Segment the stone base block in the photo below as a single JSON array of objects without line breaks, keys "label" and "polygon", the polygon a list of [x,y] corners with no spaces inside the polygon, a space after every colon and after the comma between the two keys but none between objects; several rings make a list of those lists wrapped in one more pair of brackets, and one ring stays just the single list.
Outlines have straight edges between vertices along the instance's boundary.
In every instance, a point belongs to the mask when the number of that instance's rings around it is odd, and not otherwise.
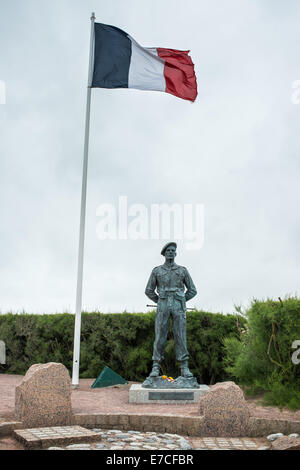
[{"label": "stone base block", "polygon": [[170,390],[166,389],[155,389],[143,388],[141,384],[134,384],[130,387],[129,394],[129,403],[150,403],[148,404],[158,403],[165,404],[170,403],[174,404],[175,403],[182,404],[197,403],[201,397],[209,391],[209,387],[206,385],[200,385],[199,388],[193,389],[174,389]]},{"label": "stone base block", "polygon": [[48,363],[46,364],[35,364],[30,367],[22,381],[15,389],[15,415],[18,421],[22,422],[25,428],[31,428],[49,426],[66,426],[71,424],[72,416],[71,393],[71,382],[69,372],[63,364],[59,363]]},{"label": "stone base block", "polygon": [[81,442],[85,443],[98,441],[101,439],[97,433],[79,426],[68,426],[64,427],[56,427],[40,428],[17,430],[14,431],[14,437],[19,441],[24,444],[27,449],[43,449],[60,445],[64,446]]}]

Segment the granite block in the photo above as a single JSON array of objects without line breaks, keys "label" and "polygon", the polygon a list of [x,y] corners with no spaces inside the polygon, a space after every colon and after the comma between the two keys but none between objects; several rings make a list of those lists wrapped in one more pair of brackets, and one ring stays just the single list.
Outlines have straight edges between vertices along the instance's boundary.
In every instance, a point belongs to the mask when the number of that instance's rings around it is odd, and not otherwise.
[{"label": "granite block", "polygon": [[54,426],[61,425],[69,425],[72,421],[71,394],[71,382],[68,370],[63,364],[55,363],[50,363],[46,364],[35,364],[29,368],[21,384],[16,387],[15,400],[15,414],[18,420],[22,422],[24,426],[29,427]]}]

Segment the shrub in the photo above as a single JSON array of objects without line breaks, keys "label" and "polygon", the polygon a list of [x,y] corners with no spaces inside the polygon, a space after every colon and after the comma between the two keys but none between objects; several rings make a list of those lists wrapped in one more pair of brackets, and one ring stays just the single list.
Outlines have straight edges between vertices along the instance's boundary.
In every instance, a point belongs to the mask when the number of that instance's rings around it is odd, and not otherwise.
[{"label": "shrub", "polygon": [[291,356],[293,351],[291,347],[294,340],[300,340],[300,298],[288,298],[284,300],[275,301],[271,300],[263,301],[254,300],[245,315],[247,319],[247,328],[241,340],[229,336],[224,341],[226,356],[224,361],[226,371],[242,385],[246,386],[251,393],[258,391],[264,391],[264,402],[271,405],[286,406],[293,409],[300,408],[300,366],[292,363]]},{"label": "shrub", "polygon": [[[151,370],[154,335],[155,312],[131,314],[129,313],[115,314],[82,313],[81,344],[80,378],[96,377],[106,364],[127,380],[136,381],[143,381]],[[5,341],[7,348],[7,366],[0,366],[0,372],[19,374],[24,374],[33,363],[62,362],[71,373],[72,367],[74,323],[74,315],[65,313],[49,315],[13,314],[0,315],[0,339]],[[190,356],[190,368],[201,383],[212,383],[226,379],[228,375],[225,370],[223,341],[227,336],[238,337],[235,315],[225,315],[194,311],[187,313],[187,339]],[[162,370],[165,375],[178,376],[179,369],[175,357],[173,334],[170,328]],[[242,317],[240,322],[245,323]]]}]

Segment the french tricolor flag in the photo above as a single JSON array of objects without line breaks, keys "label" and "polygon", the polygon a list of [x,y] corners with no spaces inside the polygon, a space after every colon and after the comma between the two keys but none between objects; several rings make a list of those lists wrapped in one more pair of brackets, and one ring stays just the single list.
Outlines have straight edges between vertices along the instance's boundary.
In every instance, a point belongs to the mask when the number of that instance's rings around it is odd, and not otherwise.
[{"label": "french tricolor flag", "polygon": [[128,88],[166,92],[186,100],[195,101],[197,94],[197,83],[193,63],[187,51],[163,48],[146,48],[141,46],[127,33],[116,27],[99,23],[95,23],[94,65],[92,87],[105,88]]}]

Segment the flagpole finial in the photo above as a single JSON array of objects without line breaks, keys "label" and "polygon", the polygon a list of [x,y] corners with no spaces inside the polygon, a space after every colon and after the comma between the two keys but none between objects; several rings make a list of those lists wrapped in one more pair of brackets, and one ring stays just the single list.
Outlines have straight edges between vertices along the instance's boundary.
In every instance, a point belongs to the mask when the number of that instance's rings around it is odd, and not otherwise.
[{"label": "flagpole finial", "polygon": [[95,20],[96,19],[95,14],[96,13],[92,12],[91,20]]}]

